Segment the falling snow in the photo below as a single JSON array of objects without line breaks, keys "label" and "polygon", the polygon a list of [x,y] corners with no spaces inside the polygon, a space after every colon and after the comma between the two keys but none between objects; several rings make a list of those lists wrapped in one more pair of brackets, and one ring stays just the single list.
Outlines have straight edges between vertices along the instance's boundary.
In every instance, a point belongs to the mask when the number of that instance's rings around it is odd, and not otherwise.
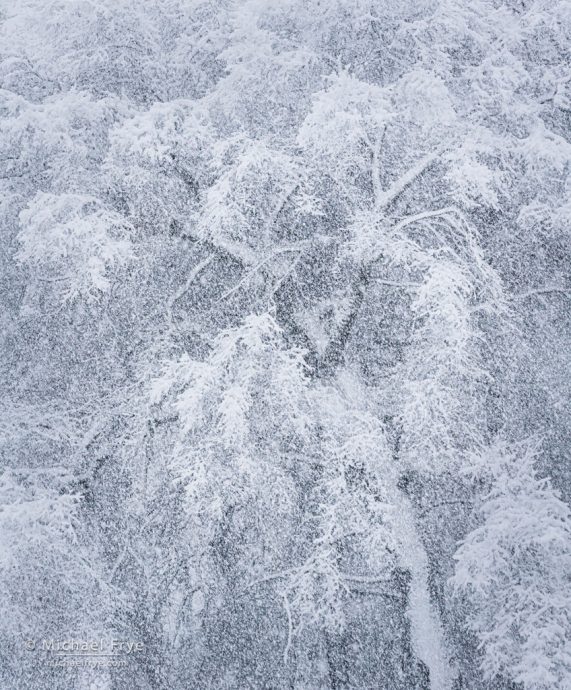
[{"label": "falling snow", "polygon": [[571,165],[571,0],[0,0],[0,690],[571,690]]}]

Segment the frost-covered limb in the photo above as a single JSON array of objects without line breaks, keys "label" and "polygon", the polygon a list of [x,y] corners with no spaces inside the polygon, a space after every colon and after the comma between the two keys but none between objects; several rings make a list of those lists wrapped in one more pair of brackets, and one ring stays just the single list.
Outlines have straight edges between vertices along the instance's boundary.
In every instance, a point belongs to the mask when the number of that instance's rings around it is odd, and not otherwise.
[{"label": "frost-covered limb", "polygon": [[375,207],[380,210],[387,210],[399,199],[408,188],[412,185],[431,167],[437,162],[443,151],[436,151],[425,156],[409,170],[392,184],[389,188],[378,195],[375,200]]},{"label": "frost-covered limb", "polygon": [[431,598],[428,582],[428,558],[414,522],[413,509],[408,499],[402,495],[399,500],[399,511],[397,521],[401,543],[401,563],[411,574],[407,613],[411,626],[411,635],[414,652],[426,665],[429,670],[431,690],[445,690],[452,687],[454,675],[449,662],[449,652],[444,640],[444,633],[437,609]]},{"label": "frost-covered limb", "polygon": [[571,295],[571,291],[565,289],[560,287],[552,287],[546,286],[546,287],[531,289],[524,292],[510,295],[510,300],[524,300],[528,298],[536,295],[551,294],[553,293],[560,294],[563,296],[569,297]]},{"label": "frost-covered limb", "polygon": [[211,264],[214,259],[214,255],[212,254],[200,262],[193,268],[184,284],[176,291],[169,301],[168,305],[169,307],[169,311],[172,312],[175,303],[185,295],[189,290],[194,281],[195,281],[201,272]]},{"label": "frost-covered limb", "polygon": [[261,261],[255,266],[234,286],[228,290],[220,297],[220,301],[224,300],[233,295],[251,280],[257,273],[260,269],[272,261],[277,257],[285,253],[297,252],[301,252],[309,245],[306,243],[302,243],[295,246],[281,248],[273,252]]}]

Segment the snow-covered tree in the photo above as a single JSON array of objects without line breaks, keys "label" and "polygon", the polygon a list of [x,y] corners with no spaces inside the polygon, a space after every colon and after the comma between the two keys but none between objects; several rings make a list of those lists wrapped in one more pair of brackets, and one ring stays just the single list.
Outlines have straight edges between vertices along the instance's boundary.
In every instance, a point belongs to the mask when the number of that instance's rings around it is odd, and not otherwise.
[{"label": "snow-covered tree", "polygon": [[[458,690],[565,687],[569,663],[568,600],[569,403],[570,108],[570,0],[415,0],[406,4],[387,0],[148,0],[8,0],[0,3],[0,375],[0,591],[2,595],[0,685],[8,687],[96,687],[363,688]],[[15,638],[68,633],[126,638],[146,644],[128,667],[90,670],[40,668]],[[521,439],[542,437],[541,451]]]},{"label": "snow-covered tree", "polygon": [[487,677],[504,676],[512,679],[527,689],[564,687],[571,671],[569,578],[571,569],[571,512],[547,478],[539,478],[535,467],[540,450],[539,444],[526,442],[511,447],[499,441],[475,462],[474,470],[488,486],[477,509],[476,526],[464,539],[456,555],[455,586],[463,592],[470,605],[469,624],[476,634],[483,649],[482,665]]}]

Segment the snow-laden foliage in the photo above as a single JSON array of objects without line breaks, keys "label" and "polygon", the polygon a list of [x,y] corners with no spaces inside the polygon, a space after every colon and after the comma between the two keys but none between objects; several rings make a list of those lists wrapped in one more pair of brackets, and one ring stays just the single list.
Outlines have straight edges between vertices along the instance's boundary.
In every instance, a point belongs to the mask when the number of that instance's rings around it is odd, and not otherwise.
[{"label": "snow-laden foliage", "polygon": [[[0,490],[0,687],[20,689],[249,688],[428,690],[566,690],[571,687],[570,426],[571,86],[571,5],[569,0],[240,0],[0,0]],[[141,645],[136,651],[69,660],[42,644],[47,640],[122,641]]]},{"label": "snow-laden foliage", "polygon": [[498,673],[511,674],[515,680],[530,688],[565,687],[571,658],[571,641],[568,634],[571,627],[570,575],[571,571],[571,512],[547,478],[539,479],[535,467],[540,449],[530,444],[518,444],[512,449],[499,440],[478,464],[479,472],[489,488],[482,496],[478,511],[479,525],[467,535],[455,556],[457,562],[454,584],[466,591],[472,608],[468,624],[477,634],[485,649],[484,667],[487,677],[492,678]]},{"label": "snow-laden foliage", "polygon": [[122,216],[112,211],[101,208],[96,198],[69,194],[58,195],[38,193],[20,214],[21,232],[17,235],[22,248],[16,255],[17,260],[31,267],[37,280],[50,282],[61,283],[60,290],[66,300],[82,297],[89,301],[97,298],[98,293],[107,292],[111,285],[108,273],[115,267],[124,265],[134,256],[128,236],[128,226]]}]

